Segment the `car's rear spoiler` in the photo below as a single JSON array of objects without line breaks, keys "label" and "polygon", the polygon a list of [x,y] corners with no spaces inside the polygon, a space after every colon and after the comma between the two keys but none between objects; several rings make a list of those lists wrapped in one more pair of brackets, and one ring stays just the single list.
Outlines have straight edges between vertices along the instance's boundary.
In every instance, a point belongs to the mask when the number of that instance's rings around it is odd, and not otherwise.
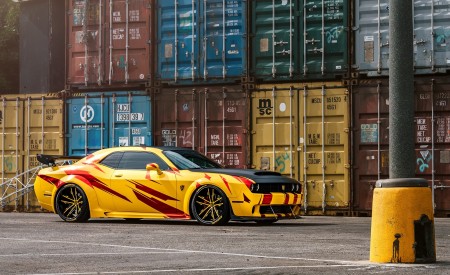
[{"label": "car's rear spoiler", "polygon": [[66,160],[77,160],[83,158],[83,156],[63,156],[53,155],[37,154],[36,156],[38,161],[43,164],[45,165],[52,166],[56,166],[56,161],[57,159]]}]

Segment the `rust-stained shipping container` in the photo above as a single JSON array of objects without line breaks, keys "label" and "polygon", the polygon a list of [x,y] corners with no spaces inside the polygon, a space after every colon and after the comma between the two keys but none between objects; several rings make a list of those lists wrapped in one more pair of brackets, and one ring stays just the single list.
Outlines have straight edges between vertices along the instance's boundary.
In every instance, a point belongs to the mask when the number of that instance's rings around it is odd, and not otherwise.
[{"label": "rust-stained shipping container", "polygon": [[303,186],[305,214],[340,214],[348,211],[350,204],[349,141],[349,98],[348,89],[339,82],[317,82],[313,83],[270,84],[258,85],[252,94],[252,167],[265,170],[273,170],[300,180]]},{"label": "rust-stained shipping container", "polygon": [[30,95],[22,94],[20,95],[8,95],[1,97],[2,104],[1,113],[1,127],[2,135],[1,140],[2,156],[0,162],[2,166],[2,183],[16,177],[17,179],[6,185],[2,184],[2,199],[9,196],[9,203],[2,208],[6,210],[15,209],[35,210],[39,209],[39,205],[32,191],[23,197],[12,195],[15,192],[32,184],[33,178],[33,174],[24,173],[40,165],[36,159],[36,155],[40,153],[55,155],[63,155],[63,135],[64,131],[63,126],[63,100],[56,95],[44,95],[34,94]]},{"label": "rust-stained shipping container", "polygon": [[93,0],[89,1],[79,0],[68,0],[67,30],[67,75],[66,84],[72,86],[89,86],[118,87],[142,85],[151,85],[152,68],[154,52],[153,46],[155,29],[154,22],[154,0],[119,0],[115,1]]},{"label": "rust-stained shipping container", "polygon": [[247,133],[249,124],[248,105],[248,95],[240,86],[232,86],[198,86],[178,88],[163,88],[155,90],[154,97],[154,143],[158,146],[175,146],[195,149],[229,168],[246,168],[248,164],[247,156],[248,148]]},{"label": "rust-stained shipping container", "polygon": [[[389,85],[388,79],[361,80],[358,85],[353,87],[354,120],[353,177],[353,210],[360,214],[370,215],[372,207],[372,199],[375,182],[379,179],[389,178]],[[410,95],[415,97],[415,146],[416,158],[412,160],[416,165],[416,177],[427,179],[433,191],[433,198],[436,214],[450,215],[450,79],[444,78],[416,77],[413,90]]]}]

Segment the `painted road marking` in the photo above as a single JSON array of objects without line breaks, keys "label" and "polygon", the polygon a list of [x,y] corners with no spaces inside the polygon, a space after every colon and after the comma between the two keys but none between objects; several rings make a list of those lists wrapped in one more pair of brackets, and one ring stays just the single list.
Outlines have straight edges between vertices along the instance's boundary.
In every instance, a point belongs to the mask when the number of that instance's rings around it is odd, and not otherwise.
[{"label": "painted road marking", "polygon": [[21,256],[74,256],[78,255],[82,256],[89,255],[113,255],[156,254],[190,253],[195,254],[223,255],[264,259],[301,260],[306,261],[328,263],[333,263],[335,264],[317,265],[291,266],[277,266],[255,267],[212,268],[182,269],[176,269],[136,271],[93,272],[71,273],[44,273],[39,275],[48,275],[52,274],[67,275],[71,274],[75,275],[92,274],[116,274],[139,273],[184,272],[217,271],[252,270],[256,270],[282,268],[319,268],[342,267],[352,267],[359,268],[364,267],[368,268],[373,267],[410,268],[423,268],[432,269],[436,267],[435,265],[419,264],[404,264],[400,265],[392,264],[384,264],[372,263],[368,261],[354,261],[338,260],[320,259],[296,257],[273,256],[235,253],[208,251],[191,250],[148,247],[132,246],[99,243],[49,240],[36,240],[21,238],[8,238],[0,237],[1,240],[41,243],[52,243],[67,244],[122,248],[131,249],[153,250],[155,251],[104,253],[86,253],[64,254],[26,254],[4,255],[0,255],[0,257]]}]

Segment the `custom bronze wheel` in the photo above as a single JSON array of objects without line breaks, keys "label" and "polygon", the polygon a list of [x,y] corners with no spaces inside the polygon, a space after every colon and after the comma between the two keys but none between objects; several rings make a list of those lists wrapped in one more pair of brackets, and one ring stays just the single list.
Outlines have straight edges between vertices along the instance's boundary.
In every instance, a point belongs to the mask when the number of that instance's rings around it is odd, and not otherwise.
[{"label": "custom bronze wheel", "polygon": [[230,218],[230,210],[228,201],[226,195],[218,188],[214,186],[206,185],[197,189],[197,191],[195,192],[191,201],[191,213],[200,224],[207,225],[220,225],[224,224],[228,222]]},{"label": "custom bronze wheel", "polygon": [[55,201],[55,209],[58,214],[64,221],[73,222],[80,222],[87,221],[90,217],[88,200],[85,194],[82,189],[78,186],[74,184],[68,184],[60,188],[57,194]]}]

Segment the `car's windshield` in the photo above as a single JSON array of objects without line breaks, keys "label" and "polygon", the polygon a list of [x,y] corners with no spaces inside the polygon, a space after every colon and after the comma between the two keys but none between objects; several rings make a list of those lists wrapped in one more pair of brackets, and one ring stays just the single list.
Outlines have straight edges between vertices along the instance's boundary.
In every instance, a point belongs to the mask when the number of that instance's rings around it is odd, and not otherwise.
[{"label": "car's windshield", "polygon": [[184,150],[172,150],[170,151],[163,151],[164,155],[180,170],[187,169],[214,168],[223,168],[219,164],[198,153],[194,151]]}]

